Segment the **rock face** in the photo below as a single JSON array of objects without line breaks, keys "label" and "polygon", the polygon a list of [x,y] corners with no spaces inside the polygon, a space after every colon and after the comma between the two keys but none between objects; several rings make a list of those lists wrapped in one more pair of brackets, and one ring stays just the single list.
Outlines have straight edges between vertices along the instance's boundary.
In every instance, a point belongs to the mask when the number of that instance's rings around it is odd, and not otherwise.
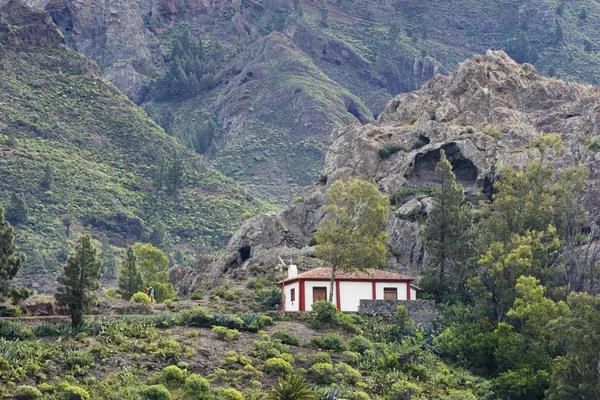
[{"label": "rock face", "polygon": [[[47,13],[38,11],[34,12],[19,0],[10,0],[4,3],[0,0],[0,43],[4,43],[10,46],[32,45],[35,46],[48,46],[55,47],[64,44],[64,40],[62,36]],[[18,30],[13,28],[18,26]]]},{"label": "rock face", "polygon": [[[502,52],[488,51],[461,64],[457,71],[447,76],[437,76],[418,91],[400,95],[391,100],[375,124],[353,125],[334,133],[326,155],[322,178],[318,183],[306,189],[295,204],[278,214],[263,214],[248,220],[233,237],[221,258],[197,274],[195,279],[215,279],[225,273],[252,263],[273,268],[272,255],[284,253],[303,269],[311,267],[318,261],[309,258],[313,235],[323,217],[322,207],[326,200],[325,191],[336,180],[352,177],[375,180],[381,191],[391,197],[397,208],[390,214],[387,229],[390,234],[388,268],[417,276],[429,263],[419,239],[417,217],[429,213],[433,206],[428,189],[439,181],[434,170],[439,157],[440,149],[444,149],[453,167],[454,172],[469,195],[491,196],[495,173],[501,165],[525,166],[528,161],[541,157],[538,151],[526,148],[529,142],[542,134],[557,133],[562,139],[565,150],[562,155],[551,160],[558,171],[577,162],[590,166],[590,182],[585,205],[593,217],[597,214],[600,171],[600,156],[585,145],[586,140],[600,134],[600,89],[542,77],[530,64],[519,65]],[[246,257],[240,257],[242,247],[252,249]],[[383,148],[388,149],[389,157],[382,158],[379,151]]]}]

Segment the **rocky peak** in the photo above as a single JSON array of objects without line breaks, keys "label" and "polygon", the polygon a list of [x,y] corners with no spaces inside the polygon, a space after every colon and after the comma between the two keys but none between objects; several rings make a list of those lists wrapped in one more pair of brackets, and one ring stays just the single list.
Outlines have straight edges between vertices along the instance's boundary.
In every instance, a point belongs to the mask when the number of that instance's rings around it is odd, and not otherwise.
[{"label": "rocky peak", "polygon": [[[388,220],[389,244],[388,267],[396,271],[417,275],[428,266],[427,254],[419,240],[418,216],[428,215],[433,205],[427,189],[439,181],[434,170],[441,150],[445,150],[457,177],[471,196],[491,196],[495,175],[501,165],[525,166],[528,161],[541,157],[539,151],[527,147],[531,140],[543,134],[555,133],[561,136],[565,151],[551,160],[558,171],[575,163],[584,163],[590,167],[590,177],[586,205],[591,214],[597,213],[600,188],[600,157],[585,144],[590,137],[600,134],[600,90],[596,88],[543,77],[530,64],[519,65],[502,52],[488,51],[461,64],[457,71],[446,76],[437,76],[417,91],[399,95],[388,103],[384,111],[375,123],[364,125],[354,124],[333,133],[326,155],[322,178],[318,183],[306,189],[292,206],[276,214],[260,215],[248,220],[232,238],[221,258],[194,275],[196,283],[202,279],[213,279],[234,269],[242,270],[253,263],[274,269],[276,255],[294,258],[301,270],[319,264],[311,255],[314,234],[324,215],[322,208],[326,200],[325,191],[332,182],[352,176],[375,180],[381,191],[389,195],[394,206]],[[190,290],[189,279],[184,279],[179,290]],[[240,258],[241,247],[252,250]]]},{"label": "rocky peak", "polygon": [[28,45],[41,46],[59,46],[64,44],[64,38],[55,25],[50,17],[46,12],[34,10],[20,0],[0,0],[0,42],[10,46]]}]

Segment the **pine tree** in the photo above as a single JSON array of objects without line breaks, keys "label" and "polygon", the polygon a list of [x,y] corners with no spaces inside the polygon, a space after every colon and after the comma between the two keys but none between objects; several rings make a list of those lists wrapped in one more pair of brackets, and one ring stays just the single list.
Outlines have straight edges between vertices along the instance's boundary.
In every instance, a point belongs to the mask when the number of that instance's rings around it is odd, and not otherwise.
[{"label": "pine tree", "polygon": [[563,43],[564,39],[562,28],[557,18],[555,21],[556,28],[554,36],[554,44],[557,45]]},{"label": "pine tree", "polygon": [[[435,170],[441,179],[441,184],[435,191],[434,197],[438,206],[427,219],[422,230],[422,235],[426,249],[435,260],[438,268],[438,284],[441,291],[445,286],[446,275],[451,275],[459,290],[462,290],[467,277],[467,273],[465,265],[469,257],[472,244],[472,239],[471,235],[473,223],[472,205],[465,199],[463,187],[458,183],[452,170],[452,166],[446,157],[444,150],[440,150],[440,159]],[[439,297],[444,293],[438,292]]]},{"label": "pine tree", "polygon": [[177,156],[171,161],[167,175],[167,185],[169,192],[174,193],[178,191],[183,185],[185,177],[185,167],[183,162],[180,157]]},{"label": "pine tree", "polygon": [[54,175],[52,167],[48,164],[46,164],[44,168],[44,175],[41,182],[40,181],[40,186],[42,189],[47,191],[52,190],[54,183]]},{"label": "pine tree", "polygon": [[160,221],[155,224],[149,237],[149,242],[158,248],[162,248],[167,240],[167,234],[165,226]]},{"label": "pine tree", "polygon": [[69,236],[70,238],[70,227],[73,222],[74,218],[71,214],[66,214],[61,217],[61,222],[65,228],[65,233],[68,239]]},{"label": "pine tree", "polygon": [[0,206],[0,298],[5,296],[8,294],[10,281],[14,278],[22,265],[24,261],[23,257],[15,255],[14,231],[12,227],[4,217],[4,210]]},{"label": "pine tree", "polygon": [[16,225],[23,223],[27,221],[28,213],[28,209],[26,201],[24,194],[18,194],[13,192],[11,198],[11,202],[10,206],[6,211],[6,218],[11,224]]},{"label": "pine tree", "polygon": [[103,234],[101,242],[101,257],[102,265],[101,278],[104,280],[113,280],[116,276],[116,262],[114,253],[111,247],[107,236]]},{"label": "pine tree", "polygon": [[75,254],[70,257],[63,269],[63,273],[58,279],[59,286],[55,297],[58,303],[66,308],[71,318],[72,327],[78,327],[82,325],[84,313],[89,309],[94,299],[94,293],[99,287],[101,263],[97,256],[97,250],[92,246],[90,235],[84,235],[77,242]]},{"label": "pine tree", "polygon": [[320,6],[319,8],[321,16],[321,25],[325,27],[329,27],[329,8],[327,0],[321,0],[320,2]]},{"label": "pine tree", "polygon": [[298,16],[302,17],[303,15],[303,9],[302,5],[301,0],[294,0],[293,2],[294,10],[298,15]]},{"label": "pine tree", "polygon": [[118,284],[119,292],[125,300],[129,300],[134,294],[142,289],[143,285],[142,276],[137,267],[137,262],[133,247],[128,247],[126,257],[119,269],[118,278]]}]

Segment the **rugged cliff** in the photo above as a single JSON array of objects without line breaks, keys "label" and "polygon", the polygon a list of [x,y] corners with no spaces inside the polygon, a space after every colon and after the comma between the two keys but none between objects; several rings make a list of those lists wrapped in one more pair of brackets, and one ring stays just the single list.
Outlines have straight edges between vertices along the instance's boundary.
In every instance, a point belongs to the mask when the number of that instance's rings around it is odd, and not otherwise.
[{"label": "rugged cliff", "polygon": [[543,77],[529,64],[519,65],[502,52],[488,51],[461,64],[457,71],[447,76],[437,76],[418,91],[400,95],[391,101],[375,123],[364,125],[351,125],[334,133],[326,155],[323,173],[319,182],[305,190],[290,207],[280,213],[262,214],[246,221],[233,237],[222,256],[216,262],[199,264],[197,271],[181,282],[181,292],[192,290],[203,279],[218,279],[225,273],[244,270],[254,264],[270,270],[275,266],[278,255],[293,259],[302,268],[312,267],[320,262],[311,257],[313,235],[323,217],[322,207],[325,201],[325,191],[333,181],[354,176],[374,180],[382,192],[390,196],[393,206],[388,223],[389,239],[388,268],[417,276],[428,264],[427,256],[419,240],[417,218],[430,212],[432,203],[427,193],[437,179],[434,169],[441,148],[445,150],[457,177],[470,196],[490,196],[500,165],[525,166],[528,161],[541,157],[539,151],[527,147],[531,140],[545,133],[558,133],[563,140],[565,149],[561,156],[551,160],[558,171],[575,163],[589,164],[590,178],[585,203],[592,221],[597,220],[600,176],[600,156],[586,144],[600,133],[600,89]]}]

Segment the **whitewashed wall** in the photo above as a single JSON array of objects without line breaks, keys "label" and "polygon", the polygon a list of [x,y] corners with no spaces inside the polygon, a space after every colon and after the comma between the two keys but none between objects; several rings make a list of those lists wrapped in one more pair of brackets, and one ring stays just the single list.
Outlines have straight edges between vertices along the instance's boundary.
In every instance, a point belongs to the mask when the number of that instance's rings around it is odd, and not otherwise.
[{"label": "whitewashed wall", "polygon": [[403,282],[399,283],[389,282],[376,282],[376,299],[380,300],[384,299],[384,288],[398,288],[398,300],[407,300],[407,283]]},{"label": "whitewashed wall", "polygon": [[[299,311],[300,298],[299,287],[299,282],[294,282],[296,283],[289,284],[285,286],[284,295],[285,293],[285,311]],[[291,290],[295,288],[295,301],[291,302]]]},{"label": "whitewashed wall", "polygon": [[417,293],[415,289],[411,287],[411,300],[416,300],[417,298]]},{"label": "whitewashed wall", "polygon": [[340,281],[340,295],[341,311],[346,311],[357,312],[358,310],[360,299],[372,299],[372,282],[362,282],[344,281]]}]

